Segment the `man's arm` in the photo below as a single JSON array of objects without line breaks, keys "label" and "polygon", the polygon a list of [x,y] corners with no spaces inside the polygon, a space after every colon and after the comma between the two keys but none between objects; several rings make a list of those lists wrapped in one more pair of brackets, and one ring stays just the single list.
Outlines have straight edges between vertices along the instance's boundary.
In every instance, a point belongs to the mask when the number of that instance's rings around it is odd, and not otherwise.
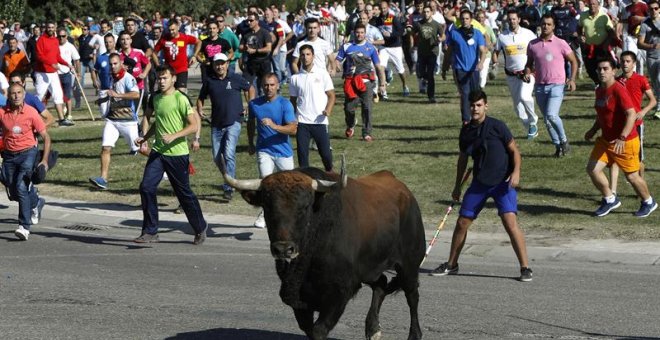
[{"label": "man's arm", "polygon": [[516,143],[513,137],[507,145],[507,150],[512,160],[513,164],[513,169],[511,174],[509,183],[512,188],[518,187],[520,179],[520,173],[522,158]]},{"label": "man's arm", "polygon": [[457,161],[457,170],[456,174],[455,185],[452,194],[452,199],[455,201],[459,201],[461,196],[461,184],[467,168],[468,160],[468,154],[461,152]]},{"label": "man's arm", "polygon": [[252,117],[250,119],[249,117],[247,124],[248,146],[248,153],[251,155],[255,153],[255,147],[254,140],[256,128],[256,118]]},{"label": "man's arm", "polygon": [[297,96],[290,96],[290,101],[293,107],[293,111],[294,113],[297,112]]},{"label": "man's arm", "polygon": [[645,107],[637,114],[637,118],[638,120],[643,118],[647,113],[656,108],[657,104],[656,98],[655,97],[653,93],[653,89],[649,87],[644,93],[644,94],[648,99],[649,101]]},{"label": "man's arm", "polygon": [[183,129],[175,133],[171,134],[166,134],[162,135],[162,139],[164,143],[168,144],[179,138],[181,138],[194,133],[198,133],[201,123],[200,125],[199,115],[192,110],[192,112],[186,116],[186,120],[187,124]]},{"label": "man's arm", "polygon": [[299,66],[298,68],[299,58],[294,56],[291,62],[291,67],[292,75],[295,74],[299,73]]},{"label": "man's arm", "polygon": [[441,76],[443,80],[446,80],[446,74],[449,69],[449,62],[452,58],[453,48],[451,45],[448,45],[446,50],[441,69]]},{"label": "man's arm", "polygon": [[112,90],[108,90],[108,96],[112,97],[113,98],[123,99],[132,100],[139,100],[140,96],[140,95],[139,91],[136,91],[124,93],[117,93],[116,91]]},{"label": "man's arm", "polygon": [[285,123],[285,125],[279,125],[275,124],[272,120],[268,118],[264,118],[262,121],[262,124],[278,132],[279,133],[290,135],[296,135],[297,131],[297,121],[289,122]]},{"label": "man's arm", "polygon": [[42,130],[44,131],[39,132],[39,134],[44,142],[42,159],[41,160],[39,164],[44,165],[47,170],[48,168],[48,158],[50,154],[51,148],[51,139],[46,129]]},{"label": "man's arm", "polygon": [[49,109],[44,109],[43,111],[38,114],[42,117],[42,118],[44,122],[47,127],[51,125],[55,120],[53,116],[48,110]]},{"label": "man's arm", "polygon": [[199,39],[195,38],[195,48],[193,53],[193,57],[189,59],[189,66],[193,64],[196,58],[194,57],[198,56],[201,50],[202,45],[202,41]]},{"label": "man's arm", "polygon": [[576,90],[576,79],[578,72],[578,61],[573,51],[566,56],[571,66],[571,73],[570,77],[567,81],[568,89],[572,92]]},{"label": "man's arm", "polygon": [[336,97],[334,89],[325,92],[328,98],[326,106],[324,112],[325,115],[329,117],[332,113],[333,108],[335,103]]}]

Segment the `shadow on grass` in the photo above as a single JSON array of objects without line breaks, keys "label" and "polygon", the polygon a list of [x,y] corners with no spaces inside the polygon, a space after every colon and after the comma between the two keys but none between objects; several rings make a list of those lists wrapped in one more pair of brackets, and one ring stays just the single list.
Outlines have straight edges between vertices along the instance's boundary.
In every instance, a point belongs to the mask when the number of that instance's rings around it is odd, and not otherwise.
[{"label": "shadow on grass", "polygon": [[167,340],[202,340],[221,339],[244,340],[307,340],[306,336],[294,334],[263,330],[247,329],[225,328],[216,328],[207,330],[179,333],[175,336],[164,338]]},{"label": "shadow on grass", "polygon": [[99,159],[99,154],[87,155],[77,153],[59,153],[59,158],[62,159]]},{"label": "shadow on grass", "polygon": [[434,131],[438,129],[447,129],[456,127],[451,125],[423,125],[419,126],[401,125],[396,125],[385,124],[381,125],[373,125],[373,128],[378,129],[402,130],[426,131]]},{"label": "shadow on grass", "polygon": [[414,154],[428,156],[432,157],[451,156],[457,156],[459,152],[455,151],[420,151],[416,152],[410,151],[397,151],[394,153],[398,154],[402,154],[405,155],[410,154]]},{"label": "shadow on grass", "polygon": [[[100,142],[101,140],[100,136],[98,137],[78,138],[68,138],[58,139],[54,141],[57,144],[66,144],[81,143],[96,142]],[[61,153],[60,156],[62,156]]]},{"label": "shadow on grass", "polygon": [[591,216],[593,212],[582,209],[574,209],[566,207],[562,207],[550,205],[526,204],[518,204],[518,211],[526,213],[532,215],[538,215],[561,214],[580,215]]}]

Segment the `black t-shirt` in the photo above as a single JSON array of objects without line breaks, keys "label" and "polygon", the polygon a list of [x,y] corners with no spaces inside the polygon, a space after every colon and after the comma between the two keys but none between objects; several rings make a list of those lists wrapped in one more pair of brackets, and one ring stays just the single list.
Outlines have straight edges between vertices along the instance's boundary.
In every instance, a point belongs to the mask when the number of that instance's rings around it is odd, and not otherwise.
[{"label": "black t-shirt", "polygon": [[148,42],[143,33],[142,33],[138,31],[131,37],[132,41],[131,46],[132,48],[139,49],[145,53],[146,54],[147,49],[151,49],[151,47]]},{"label": "black t-shirt", "polygon": [[203,40],[202,41],[202,52],[204,55],[209,66],[212,65],[213,59],[214,56],[219,53],[223,53],[229,57],[229,52],[231,49],[230,43],[225,39],[218,36],[218,38],[213,41],[210,36]]},{"label": "black t-shirt", "polygon": [[513,170],[513,167],[507,147],[509,143],[513,140],[513,136],[507,126],[501,121],[487,116],[483,123],[478,125],[468,124],[462,127],[459,138],[459,147],[461,152],[473,158],[474,178],[480,183],[487,186],[494,186],[501,183],[509,177]]},{"label": "black t-shirt", "polygon": [[[247,47],[256,49],[260,49],[266,46],[267,43],[271,43],[271,35],[267,30],[260,27],[257,32],[250,31],[243,36],[240,43]],[[259,52],[252,54],[247,54],[247,52],[243,52],[247,55],[248,62],[253,61],[261,61],[265,60],[270,56],[270,52],[265,53]]]}]

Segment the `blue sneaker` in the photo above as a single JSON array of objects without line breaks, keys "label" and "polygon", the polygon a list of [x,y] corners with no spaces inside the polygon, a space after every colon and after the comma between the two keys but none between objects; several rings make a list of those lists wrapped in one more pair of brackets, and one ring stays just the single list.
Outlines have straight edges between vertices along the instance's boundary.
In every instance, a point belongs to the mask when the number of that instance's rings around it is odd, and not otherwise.
[{"label": "blue sneaker", "polygon": [[104,178],[100,177],[92,177],[94,178],[89,178],[89,181],[98,188],[104,190],[106,190],[108,186],[108,184],[106,180]]},{"label": "blue sneaker", "polygon": [[407,86],[403,88],[403,96],[406,97],[410,96],[410,90]]},{"label": "blue sneaker", "polygon": [[652,212],[658,208],[658,206],[657,202],[653,199],[651,203],[647,204],[642,201],[641,205],[638,211],[634,213],[635,216],[641,218],[649,216]]},{"label": "blue sneaker", "polygon": [[529,127],[527,138],[529,140],[533,139],[538,136],[538,128],[536,124],[530,124]]},{"label": "blue sneaker", "polygon": [[609,211],[611,211],[621,206],[621,203],[617,196],[616,198],[615,196],[615,201],[612,203],[607,203],[605,199],[603,197],[600,207],[593,214],[597,217],[601,217],[605,216],[611,212]]}]

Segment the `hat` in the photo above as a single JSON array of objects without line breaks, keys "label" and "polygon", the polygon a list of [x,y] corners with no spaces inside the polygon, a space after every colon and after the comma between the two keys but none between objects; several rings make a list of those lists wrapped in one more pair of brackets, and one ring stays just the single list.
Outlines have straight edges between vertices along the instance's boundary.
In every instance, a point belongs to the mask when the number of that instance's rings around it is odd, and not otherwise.
[{"label": "hat", "polygon": [[213,61],[224,61],[224,62],[228,61],[228,56],[223,53],[218,53],[213,57]]},{"label": "hat", "polygon": [[92,22],[95,20],[91,17],[87,17],[86,20],[88,22]]}]

